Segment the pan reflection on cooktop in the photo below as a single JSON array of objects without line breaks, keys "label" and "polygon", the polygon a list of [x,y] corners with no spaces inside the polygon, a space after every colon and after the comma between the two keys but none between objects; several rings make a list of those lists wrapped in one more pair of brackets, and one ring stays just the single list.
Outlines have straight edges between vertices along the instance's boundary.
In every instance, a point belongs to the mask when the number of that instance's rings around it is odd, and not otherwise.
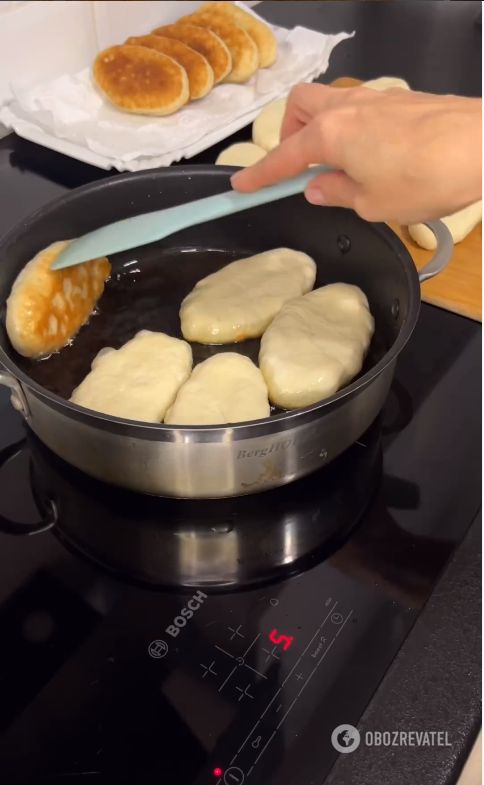
[{"label": "pan reflection on cooktop", "polygon": [[83,474],[57,457],[29,432],[28,439],[31,457],[31,482],[38,500],[53,498],[60,513],[54,532],[65,545],[125,579],[153,586],[234,588],[277,579],[304,569],[325,558],[338,547],[357,523],[370,500],[381,474],[381,418],[379,418],[358,443],[322,471],[282,488],[239,498],[214,500],[179,500],[148,497],[108,486]]}]

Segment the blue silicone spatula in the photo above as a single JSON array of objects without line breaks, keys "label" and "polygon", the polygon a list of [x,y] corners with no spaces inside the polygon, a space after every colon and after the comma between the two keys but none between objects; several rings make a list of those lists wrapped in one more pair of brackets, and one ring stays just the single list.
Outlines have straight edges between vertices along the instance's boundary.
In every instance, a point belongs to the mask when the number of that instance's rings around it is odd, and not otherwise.
[{"label": "blue silicone spatula", "polygon": [[72,266],[100,257],[142,246],[164,238],[183,229],[303,192],[310,181],[323,172],[330,171],[330,166],[313,167],[297,177],[284,180],[254,193],[243,193],[231,191],[194,201],[178,206],[133,217],[110,224],[88,233],[70,244],[53,262],[52,269],[57,270]]}]

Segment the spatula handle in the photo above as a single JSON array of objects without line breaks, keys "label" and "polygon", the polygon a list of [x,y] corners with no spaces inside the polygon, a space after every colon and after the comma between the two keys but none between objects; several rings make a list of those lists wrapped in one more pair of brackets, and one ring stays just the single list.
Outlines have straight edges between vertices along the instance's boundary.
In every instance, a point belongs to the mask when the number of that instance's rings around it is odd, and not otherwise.
[{"label": "spatula handle", "polygon": [[[332,170],[327,166],[314,167],[295,177],[284,180],[276,184],[252,193],[245,193],[230,191],[202,199],[195,203],[189,203],[180,207],[171,209],[179,211],[179,216],[176,217],[177,230],[216,219],[251,208],[304,192],[309,182],[319,175]],[[196,215],[193,214],[196,206]]]},{"label": "spatula handle", "polygon": [[309,169],[296,177],[284,180],[254,193],[244,193],[229,191],[163,210],[145,214],[104,226],[76,240],[64,250],[51,265],[51,269],[58,270],[102,256],[108,256],[114,253],[142,246],[162,239],[183,229],[303,192],[310,181],[321,173],[329,171],[330,167],[320,166]]}]

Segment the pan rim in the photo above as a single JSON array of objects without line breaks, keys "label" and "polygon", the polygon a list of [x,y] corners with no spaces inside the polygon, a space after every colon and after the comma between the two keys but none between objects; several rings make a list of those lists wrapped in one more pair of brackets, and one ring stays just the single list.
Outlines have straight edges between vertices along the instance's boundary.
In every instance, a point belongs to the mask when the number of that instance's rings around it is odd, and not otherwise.
[{"label": "pan rim", "polygon": [[[405,245],[387,224],[367,222],[369,227],[385,240],[392,251],[398,258],[405,272],[409,289],[409,299],[407,315],[392,346],[375,366],[349,385],[324,400],[300,409],[287,411],[267,418],[239,423],[216,425],[173,426],[162,423],[148,423],[116,417],[91,410],[73,403],[49,391],[33,380],[10,358],[0,344],[0,364],[36,396],[55,408],[92,427],[122,432],[138,438],[147,438],[165,435],[213,434],[215,441],[219,441],[218,437],[230,429],[239,440],[243,431],[248,430],[253,437],[255,429],[260,429],[262,433],[268,433],[282,423],[289,423],[290,427],[294,427],[311,415],[319,416],[341,404],[347,399],[368,386],[395,361],[411,336],[417,320],[420,308],[420,284],[417,271],[411,256]],[[90,182],[48,202],[18,222],[0,238],[0,251],[19,234],[29,230],[29,226],[62,202],[69,201],[100,188],[108,188],[134,180],[150,180],[171,177],[196,177],[201,174],[227,178],[236,171],[236,167],[209,165],[191,165],[157,169],[111,176]]]}]

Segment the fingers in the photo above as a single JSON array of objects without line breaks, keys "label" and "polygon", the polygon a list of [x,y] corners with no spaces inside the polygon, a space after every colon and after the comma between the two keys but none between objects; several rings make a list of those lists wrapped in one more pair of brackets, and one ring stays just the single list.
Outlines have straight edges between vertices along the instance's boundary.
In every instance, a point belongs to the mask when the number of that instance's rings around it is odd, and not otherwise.
[{"label": "fingers", "polygon": [[305,191],[305,195],[309,202],[316,205],[338,206],[347,208],[356,209],[357,204],[363,193],[362,187],[343,172],[330,172],[319,176],[310,182]]},{"label": "fingers", "polygon": [[[294,152],[292,163],[284,154],[280,161],[278,155],[270,154],[258,164],[248,169],[239,172],[232,179],[232,183],[237,178],[237,189],[244,190],[256,190],[284,178],[293,176],[309,166],[306,162],[308,157],[307,148],[303,140],[300,144],[300,150]],[[309,202],[315,205],[339,206],[353,209],[357,209],[357,204],[363,200],[363,188],[342,171],[334,171],[315,177],[306,188],[305,195]],[[245,176],[247,183],[243,181],[240,189],[239,184],[241,174]],[[304,167],[300,168],[300,161],[305,161]],[[283,143],[275,153],[288,143]],[[280,174],[284,165],[284,174]],[[269,157],[273,159],[273,162],[269,161]],[[297,136],[303,135],[302,131]],[[246,178],[250,173],[250,179]]]},{"label": "fingers", "polygon": [[281,141],[300,130],[319,112],[324,110],[328,97],[328,92],[333,89],[319,84],[299,84],[293,88],[289,94],[287,105],[281,129]]},{"label": "fingers", "polygon": [[349,98],[360,100],[372,91],[355,88],[332,88],[321,85],[309,84],[298,86],[291,92],[283,124],[283,132],[285,136],[280,145],[255,165],[239,172],[232,177],[232,185],[235,190],[246,192],[252,192],[303,172],[310,164],[324,163],[334,167],[343,169],[344,140],[352,126],[346,122],[345,107]]},{"label": "fingers", "polygon": [[281,130],[281,140],[300,130],[312,120],[316,115],[345,104],[350,100],[357,101],[368,96],[368,91],[361,92],[361,88],[337,88],[313,83],[296,85],[290,92]]},{"label": "fingers", "polygon": [[236,173],[231,180],[232,185],[235,190],[246,192],[252,192],[287,178],[292,177],[306,170],[311,163],[326,163],[333,165],[331,156],[325,157],[325,143],[320,123],[316,118],[301,130],[293,134],[286,139],[276,148],[255,165]]}]

